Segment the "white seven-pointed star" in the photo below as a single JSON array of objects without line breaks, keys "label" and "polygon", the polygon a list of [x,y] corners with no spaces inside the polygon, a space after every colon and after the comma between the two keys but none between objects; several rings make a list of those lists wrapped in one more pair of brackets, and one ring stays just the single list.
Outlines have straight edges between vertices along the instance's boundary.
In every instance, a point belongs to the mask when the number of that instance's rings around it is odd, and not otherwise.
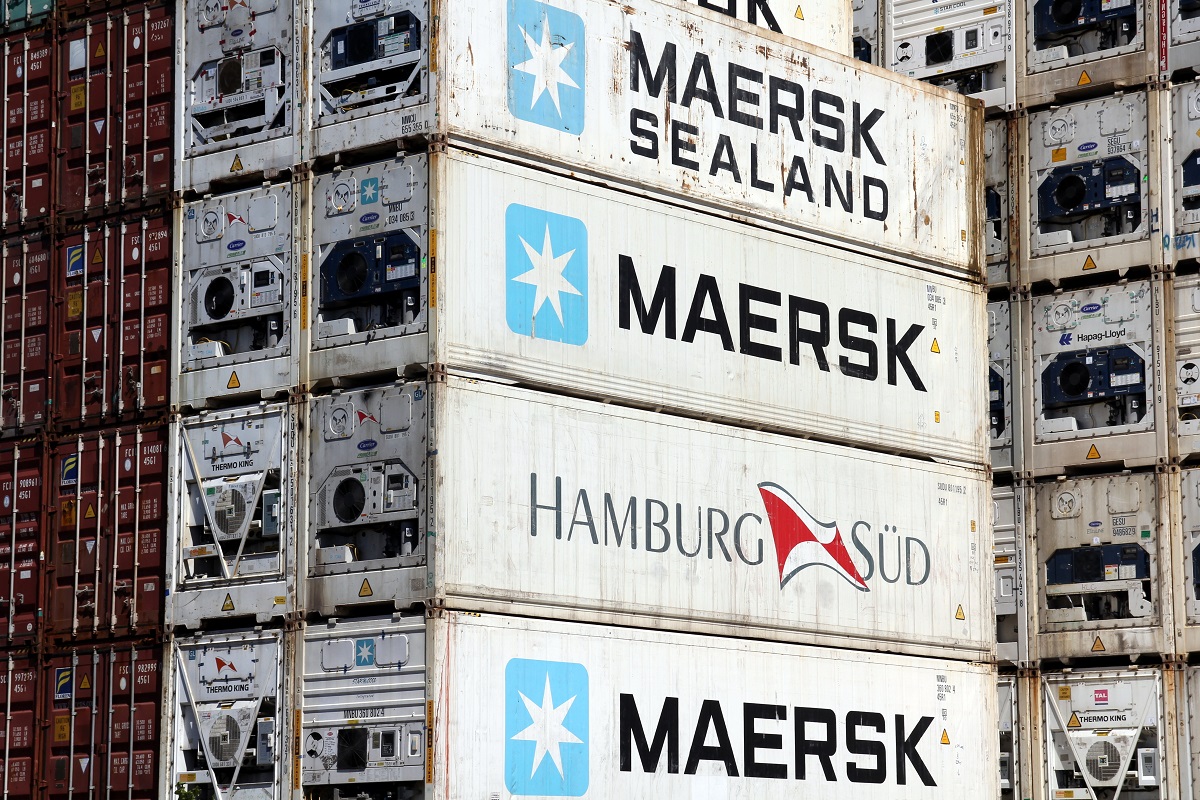
[{"label": "white seven-pointed star", "polygon": [[359,661],[368,661],[372,659],[373,653],[373,647],[371,642],[364,642],[359,645]]},{"label": "white seven-pointed star", "polygon": [[515,281],[534,286],[536,291],[532,316],[536,317],[544,303],[549,302],[562,324],[563,315],[560,303],[560,294],[564,293],[582,296],[581,292],[564,277],[563,273],[574,253],[574,249],[558,256],[553,255],[549,225],[545,230],[543,247],[540,253],[522,237],[519,237],[530,261],[532,268],[512,278]]},{"label": "white seven-pointed star", "polygon": [[531,56],[528,60],[516,65],[512,68],[530,75],[534,78],[531,109],[536,105],[542,94],[548,92],[558,113],[562,114],[559,99],[559,86],[563,85],[574,88],[580,88],[561,66],[573,49],[575,43],[568,43],[560,47],[552,47],[551,42],[552,36],[548,20],[543,17],[541,43],[534,42],[523,26],[520,29]]},{"label": "white seven-pointed star", "polygon": [[374,201],[377,189],[377,185],[373,183],[363,186],[364,202],[372,202]]},{"label": "white seven-pointed star", "polygon": [[549,675],[547,674],[541,706],[537,705],[522,693],[518,692],[531,718],[531,724],[523,730],[513,736],[512,740],[535,741],[535,752],[530,776],[532,779],[544,757],[549,754],[561,777],[563,773],[560,750],[560,745],[566,743],[583,743],[573,733],[563,726],[562,722],[575,700],[575,695],[556,708],[552,698]]}]

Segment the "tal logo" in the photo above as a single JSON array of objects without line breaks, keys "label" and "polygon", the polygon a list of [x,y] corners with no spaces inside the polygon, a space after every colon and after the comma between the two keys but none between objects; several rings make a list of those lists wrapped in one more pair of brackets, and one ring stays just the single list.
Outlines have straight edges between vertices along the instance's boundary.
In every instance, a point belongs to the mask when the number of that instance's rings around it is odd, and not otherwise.
[{"label": "tal logo", "polygon": [[1094,689],[1094,705],[1109,705],[1109,694],[1108,689]]},{"label": "tal logo", "polygon": [[505,213],[506,284],[506,316],[509,327],[513,332],[534,338],[582,346],[588,338],[588,231],[582,220],[518,204],[510,204]]},{"label": "tal logo", "polygon": [[761,483],[758,487],[765,506],[776,548],[780,578],[780,589],[803,569],[812,566],[823,566],[831,569],[859,591],[871,591],[852,560],[836,522],[824,523],[811,516],[787,490],[775,483]]},{"label": "tal logo", "polygon": [[511,659],[505,670],[505,785],[513,795],[530,796],[580,797],[586,792],[589,784],[589,679],[586,667],[577,663],[521,659]]},{"label": "tal logo", "polygon": [[507,25],[508,101],[510,112],[519,119],[576,135],[582,134],[585,118],[584,88],[585,66],[585,25],[578,15],[535,0],[510,0]]}]

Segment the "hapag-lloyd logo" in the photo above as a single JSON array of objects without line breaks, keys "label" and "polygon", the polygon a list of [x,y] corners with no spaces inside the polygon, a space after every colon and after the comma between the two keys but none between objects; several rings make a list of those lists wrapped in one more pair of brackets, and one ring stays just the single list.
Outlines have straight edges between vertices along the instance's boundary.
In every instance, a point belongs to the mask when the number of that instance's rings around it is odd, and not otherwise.
[{"label": "hapag-lloyd logo", "polygon": [[836,522],[819,522],[781,485],[767,481],[757,486],[765,508],[736,514],[718,507],[666,502],[653,497],[618,497],[609,492],[598,492],[580,488],[565,496],[562,477],[554,476],[552,502],[547,482],[539,483],[538,473],[530,473],[530,536],[546,535],[547,514],[553,516],[553,538],[570,542],[577,537],[589,539],[595,545],[664,554],[672,551],[688,559],[702,558],[753,567],[764,566],[767,534],[775,547],[781,591],[802,571],[812,566],[831,569],[857,590],[867,592],[876,578],[890,584],[923,585],[931,575],[931,551],[918,536],[902,534],[896,525],[884,524],[878,529],[866,520],[858,520],[849,525],[850,544],[857,553],[853,556]]}]

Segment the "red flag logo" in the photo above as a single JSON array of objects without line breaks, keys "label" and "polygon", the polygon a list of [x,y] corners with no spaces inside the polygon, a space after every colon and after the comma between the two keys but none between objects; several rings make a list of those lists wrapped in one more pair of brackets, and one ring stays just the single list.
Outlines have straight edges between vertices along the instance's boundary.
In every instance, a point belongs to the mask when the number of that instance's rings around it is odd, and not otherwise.
[{"label": "red flag logo", "polygon": [[380,424],[374,415],[361,411],[356,411],[358,424],[361,425],[367,420]]},{"label": "red flag logo", "polygon": [[237,214],[230,212],[226,212],[227,218],[227,224],[230,225],[234,224],[235,222],[239,222],[244,225],[247,224],[245,218]]},{"label": "red flag logo", "polygon": [[233,662],[226,661],[216,656],[215,661],[218,674],[220,674],[223,670],[228,669],[236,673],[237,669]]},{"label": "red flag logo", "polygon": [[231,443],[237,444],[239,446],[244,446],[239,437],[232,436],[222,431],[222,439],[223,443],[222,448],[226,447]]},{"label": "red flag logo", "polygon": [[775,543],[780,575],[780,588],[803,569],[812,566],[822,566],[832,569],[859,591],[871,591],[853,562],[835,522],[825,523],[819,522],[806,511],[786,489],[774,483],[761,483],[758,487],[764,503]]}]

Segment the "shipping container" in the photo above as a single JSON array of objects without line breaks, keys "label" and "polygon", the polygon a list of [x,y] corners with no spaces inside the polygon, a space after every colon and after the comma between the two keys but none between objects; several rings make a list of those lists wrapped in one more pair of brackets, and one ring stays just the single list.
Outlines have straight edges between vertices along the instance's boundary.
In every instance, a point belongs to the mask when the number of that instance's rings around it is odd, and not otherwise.
[{"label": "shipping container", "polygon": [[0,304],[3,308],[2,345],[0,352],[0,431],[9,435],[27,434],[42,428],[47,420],[50,397],[51,339],[52,335],[51,254],[49,235],[42,233],[0,240]]},{"label": "shipping container", "polygon": [[1181,753],[1180,797],[1195,797],[1200,790],[1200,666],[1191,664],[1184,667],[1183,676],[1178,682],[1180,733],[1179,749]]},{"label": "shipping container", "polygon": [[886,33],[889,44],[888,67],[898,73],[930,82],[980,99],[990,108],[1009,111],[1015,102],[1015,62],[1012,51],[1012,26],[1013,0],[966,0],[954,3],[932,4],[923,0],[885,0]]},{"label": "shipping container", "polygon": [[743,635],[870,649],[991,659],[994,619],[991,578],[981,563],[990,542],[987,475],[984,471],[929,464],[498,385],[452,378],[339,393],[310,401],[306,612],[338,617],[379,603],[400,609],[423,600],[468,609],[512,610],[600,622]]},{"label": "shipping container", "polygon": [[184,205],[181,229],[180,268],[173,312],[179,367],[171,403],[178,409],[198,408],[284,396],[299,383],[298,325],[294,317],[299,306],[300,284],[295,275],[296,251],[304,237],[296,234],[299,215],[293,205],[295,194],[289,182],[204,198]]},{"label": "shipping container", "polygon": [[1097,468],[1107,465],[1128,468],[1165,464],[1167,455],[1164,379],[1164,284],[1157,279],[1042,296],[1020,303],[1023,335],[1032,335],[1031,348],[1021,348],[1032,363],[1022,365],[1023,403],[1027,414],[1022,457],[1027,471],[1039,476],[1060,474],[1075,467]]},{"label": "shipping container", "polygon": [[[1200,258],[1200,162],[1200,80],[1171,88],[1171,160],[1173,179],[1173,236],[1170,240],[1173,246],[1172,260]],[[1200,23],[1200,13],[1196,19]],[[1196,47],[1200,48],[1200,38]]]},{"label": "shipping container", "polygon": [[1009,151],[1011,122],[1005,118],[987,121],[984,133],[985,209],[986,213],[985,228],[987,259],[987,282],[990,287],[1008,286],[1014,276],[1010,273],[1010,229],[1015,198],[1010,193],[1010,164]]},{"label": "shipping container", "polygon": [[1017,93],[1019,106],[1035,108],[1083,94],[1100,95],[1151,82],[1159,73],[1160,5],[1165,6],[1165,0],[1143,0],[1068,2],[1057,0],[1027,0],[1016,13]]},{"label": "shipping container", "polygon": [[169,493],[167,630],[181,626],[194,629],[203,625],[252,617],[261,624],[295,610],[297,491],[299,469],[296,409],[286,404],[261,405],[178,418],[172,425],[170,452],[172,456]]},{"label": "shipping container", "polygon": [[44,657],[38,672],[41,695],[38,723],[42,733],[40,771],[37,776],[39,797],[84,797],[90,800],[148,800],[165,796],[158,793],[160,732],[163,711],[161,678],[162,648],[151,645],[116,643],[74,648]]},{"label": "shipping container", "polygon": [[1010,675],[1000,675],[997,681],[997,701],[999,737],[999,773],[1000,791],[998,797],[1002,800],[1012,800],[1025,797],[1020,779],[1021,775],[1021,759],[1024,755],[1021,749],[1021,731],[1018,722],[1018,678]]},{"label": "shipping container", "polygon": [[5,70],[5,145],[0,170],[4,191],[0,220],[6,230],[46,224],[52,212],[52,170],[56,164],[54,133],[56,90],[54,66],[57,56],[53,36],[46,27],[4,36]]},{"label": "shipping container", "polygon": [[1084,670],[1041,675],[1042,730],[1038,736],[1043,754],[1043,768],[1046,785],[1041,788],[1041,797],[1083,800],[1155,800],[1175,796],[1167,765],[1177,765],[1174,754],[1174,727],[1163,708],[1163,671],[1153,668],[1121,671]]},{"label": "shipping container", "polygon": [[66,231],[55,243],[53,259],[55,315],[51,338],[53,402],[51,417],[57,431],[161,418],[167,413],[171,383],[169,303],[173,260],[172,217],[162,213],[96,221]]},{"label": "shipping container", "polygon": [[1171,503],[1171,508],[1175,516],[1172,521],[1177,551],[1175,556],[1176,570],[1176,613],[1178,617],[1178,642],[1176,652],[1200,652],[1200,468],[1185,468],[1171,475],[1174,482]]},{"label": "shipping container", "polygon": [[0,656],[0,746],[3,752],[0,770],[5,798],[32,798],[36,784],[36,738],[42,729],[41,717],[37,703],[38,673],[37,656],[31,651],[4,651]]},{"label": "shipping container", "polygon": [[175,91],[180,100],[179,143],[176,184],[181,192],[204,194],[220,189],[210,184],[241,180],[260,174],[270,181],[299,162],[300,154],[295,138],[299,65],[296,17],[300,4],[275,0],[225,3],[183,0],[182,11],[179,73]]},{"label": "shipping container", "polygon": [[1165,76],[1175,76],[1179,79],[1194,77],[1200,64],[1200,10],[1189,0],[1167,0],[1165,6],[1167,19],[1166,28],[1169,38],[1160,57],[1160,72]]},{"label": "shipping container", "polygon": [[164,698],[164,767],[159,778],[158,797],[165,798],[184,793],[192,800],[222,800],[226,798],[252,798],[256,800],[291,797],[288,750],[297,761],[300,757],[299,744],[288,739],[291,644],[282,630],[258,628],[204,635],[171,637],[164,669],[168,676]]},{"label": "shipping container", "polygon": [[1042,281],[1060,282],[1063,278],[1114,271],[1123,276],[1132,267],[1150,266],[1158,257],[1157,231],[1162,182],[1160,164],[1166,93],[1159,91],[1142,91],[1081,102],[1032,113],[1021,119],[1019,139],[1025,155],[1019,160],[1027,212],[1021,215],[1023,238],[1028,247],[1028,263],[1022,263],[1022,284]]},{"label": "shipping container", "polygon": [[[522,157],[546,167],[648,196],[661,196],[807,236],[887,253],[938,272],[973,278],[982,275],[981,194],[977,170],[982,110],[959,95],[818,49],[800,56],[788,39],[715,13],[699,14],[692,4],[594,2],[575,0],[551,7],[535,0],[488,0],[441,7],[433,57],[420,44],[420,19],[405,11],[348,27],[343,14],[322,3],[311,27],[313,156],[317,158],[405,139],[441,136],[466,147]],[[350,53],[351,30],[363,40],[361,52]]]},{"label": "shipping container", "polygon": [[162,623],[168,435],[165,425],[153,423],[71,435],[57,439],[46,483],[54,488],[54,518],[46,532],[45,561],[38,564],[47,576],[46,635],[52,639],[82,641],[113,637],[152,636]]},{"label": "shipping container", "polygon": [[1012,319],[1012,304],[1006,301],[988,303],[989,353],[988,388],[990,429],[991,433],[990,456],[993,470],[999,472],[1020,471],[1021,420],[1023,409],[1020,404],[1020,393],[1014,378],[1019,376],[1013,356],[1015,340]]},{"label": "shipping container", "polygon": [[1200,274],[1188,268],[1187,272],[1177,269],[1170,282],[1167,297],[1172,302],[1170,316],[1173,321],[1172,339],[1174,360],[1167,374],[1171,386],[1167,393],[1170,401],[1171,456],[1183,462],[1200,452],[1200,380]]},{"label": "shipping container", "polygon": [[1027,554],[1027,519],[1030,490],[1025,486],[997,485],[992,488],[993,514],[997,659],[1019,667],[1027,665],[1031,662],[1031,633],[1029,627],[1030,613],[1027,589],[1030,567]]},{"label": "shipping container", "polygon": [[1041,660],[1099,656],[1171,653],[1174,649],[1172,539],[1169,513],[1170,483],[1165,473],[1123,473],[1112,475],[1059,480],[1037,484],[1034,490],[1034,535],[1038,589],[1036,655]]},{"label": "shipping container", "polygon": [[882,0],[851,0],[853,26],[852,31],[852,54],[856,60],[879,66],[882,58],[881,47],[880,4]]},{"label": "shipping container", "polygon": [[[309,331],[308,386],[344,382],[352,376],[387,374],[394,378],[417,365],[490,375],[544,388],[897,452],[978,464],[986,461],[983,397],[985,318],[982,288],[871,258],[448,148],[431,157],[432,178],[423,178],[425,157],[410,157],[318,176],[312,204],[316,245],[311,280],[311,327],[303,317],[293,326]],[[246,367],[235,368],[243,388],[259,378]],[[231,370],[217,370],[213,391],[221,390]],[[437,215],[430,217],[423,199],[427,183]]]},{"label": "shipping container", "polygon": [[41,632],[44,599],[43,574],[43,535],[49,528],[49,498],[43,486],[48,469],[48,448],[41,437],[0,442],[0,601],[4,609],[3,644],[8,647],[34,644]]},{"label": "shipping container", "polygon": [[814,46],[843,55],[849,54],[852,20],[849,0],[842,0],[804,5],[793,0],[658,0],[669,5],[681,6],[710,16],[714,13],[746,22],[750,25],[796,39],[805,51]]},{"label": "shipping container", "polygon": [[41,24],[54,7],[54,0],[8,0],[0,13],[0,21],[6,29],[13,31],[21,30],[28,27]]},{"label": "shipping container", "polygon": [[133,4],[70,23],[56,35],[59,115],[57,121],[57,207],[68,217],[110,212],[165,197],[172,189],[174,104],[174,7],[155,3]]}]

